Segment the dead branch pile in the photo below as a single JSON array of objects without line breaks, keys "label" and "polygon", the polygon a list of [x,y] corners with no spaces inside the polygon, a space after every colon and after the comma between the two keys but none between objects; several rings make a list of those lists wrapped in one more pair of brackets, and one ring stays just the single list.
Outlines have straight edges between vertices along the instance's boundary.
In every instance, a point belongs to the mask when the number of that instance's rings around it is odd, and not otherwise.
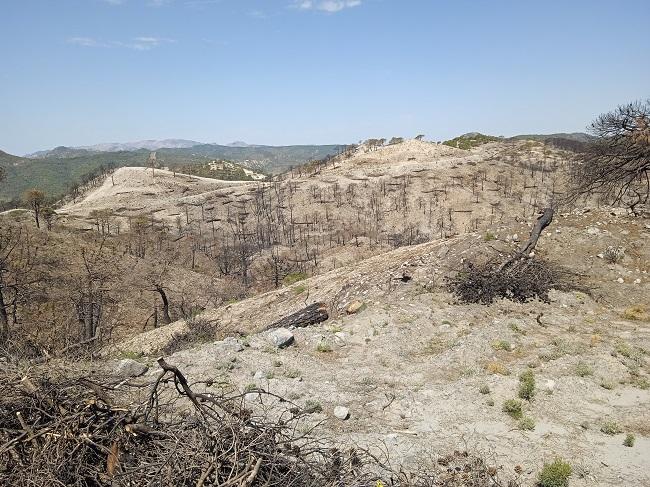
[{"label": "dead branch pile", "polygon": [[465,261],[457,273],[447,279],[447,288],[452,292],[464,303],[470,303],[491,304],[495,299],[504,298],[519,302],[525,302],[535,299],[539,299],[545,302],[549,302],[548,292],[552,289],[563,291],[582,288],[575,282],[576,276],[572,273],[556,264],[540,258],[521,258],[504,266],[499,260],[493,259],[483,263],[479,262]]},{"label": "dead branch pile", "polygon": [[[308,414],[294,404],[272,420],[245,408],[244,394],[225,395],[194,391],[182,373],[161,358],[158,362],[162,370],[148,385],[79,378],[33,376],[21,378],[15,371],[3,370],[0,374],[0,485],[65,486],[318,486],[396,486],[501,487],[518,485],[499,482],[496,469],[474,456],[459,452],[436,463],[424,473],[409,474],[392,470],[376,456],[360,448],[337,448],[312,436],[300,433],[299,422]],[[137,388],[148,391],[134,401]]]}]

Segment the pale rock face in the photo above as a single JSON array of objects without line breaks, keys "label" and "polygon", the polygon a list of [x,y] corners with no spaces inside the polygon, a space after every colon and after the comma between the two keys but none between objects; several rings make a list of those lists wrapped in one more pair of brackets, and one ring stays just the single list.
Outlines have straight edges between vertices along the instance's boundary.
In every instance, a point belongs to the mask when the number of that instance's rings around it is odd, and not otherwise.
[{"label": "pale rock face", "polygon": [[135,377],[139,376],[143,374],[148,370],[147,366],[135,360],[131,359],[124,359],[119,361],[117,365],[116,370],[117,375],[125,377]]},{"label": "pale rock face", "polygon": [[349,314],[355,314],[357,313],[363,308],[364,304],[362,301],[356,300],[352,302],[346,307],[346,312]]},{"label": "pale rock face", "polygon": [[294,342],[294,336],[292,332],[286,328],[280,328],[273,330],[269,333],[269,337],[272,343],[278,348],[284,348],[290,345]]},{"label": "pale rock face", "polygon": [[348,408],[343,406],[336,406],[334,409],[334,416],[339,419],[341,420],[345,420],[349,418],[350,413]]}]

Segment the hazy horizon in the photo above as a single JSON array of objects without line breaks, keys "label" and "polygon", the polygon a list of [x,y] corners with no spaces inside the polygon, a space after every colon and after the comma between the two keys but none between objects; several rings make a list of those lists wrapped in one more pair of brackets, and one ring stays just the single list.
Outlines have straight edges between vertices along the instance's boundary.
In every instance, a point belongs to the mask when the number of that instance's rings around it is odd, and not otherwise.
[{"label": "hazy horizon", "polygon": [[422,132],[431,140],[442,140],[472,131],[508,136],[525,133],[582,132],[595,116],[622,103],[649,97],[650,53],[642,49],[650,6],[646,1],[607,2],[603,1],[547,2],[542,5],[508,1],[496,3],[369,0],[63,0],[59,2],[27,0],[2,7],[5,28],[0,34],[0,150],[19,155],[62,146],[85,146],[103,143],[175,138],[225,144],[238,140],[265,145],[324,144],[352,143],[369,137],[414,136]]}]

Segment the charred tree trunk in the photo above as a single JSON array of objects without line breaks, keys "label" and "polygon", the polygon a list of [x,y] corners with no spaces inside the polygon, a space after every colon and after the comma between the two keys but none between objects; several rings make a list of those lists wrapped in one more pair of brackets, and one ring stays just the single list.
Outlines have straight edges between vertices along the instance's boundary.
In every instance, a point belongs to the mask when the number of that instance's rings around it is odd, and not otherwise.
[{"label": "charred tree trunk", "polygon": [[6,305],[4,299],[3,290],[0,286],[0,343],[5,342],[9,337],[9,322],[7,313],[6,309]]},{"label": "charred tree trunk", "polygon": [[171,317],[169,313],[169,302],[165,290],[160,286],[156,286],[155,290],[160,294],[161,299],[163,303],[162,310],[162,315],[163,315],[161,320],[163,324],[168,324],[172,322]]},{"label": "charred tree trunk", "polygon": [[498,272],[501,272],[508,267],[523,257],[527,257],[535,248],[542,232],[552,221],[554,213],[554,209],[549,207],[544,209],[542,214],[538,219],[532,230],[528,240],[514,256],[507,260],[498,268]]},{"label": "charred tree trunk", "polygon": [[282,327],[304,327],[320,323],[327,320],[329,316],[326,303],[315,303],[283,318],[276,322],[265,327],[264,330],[267,330]]}]

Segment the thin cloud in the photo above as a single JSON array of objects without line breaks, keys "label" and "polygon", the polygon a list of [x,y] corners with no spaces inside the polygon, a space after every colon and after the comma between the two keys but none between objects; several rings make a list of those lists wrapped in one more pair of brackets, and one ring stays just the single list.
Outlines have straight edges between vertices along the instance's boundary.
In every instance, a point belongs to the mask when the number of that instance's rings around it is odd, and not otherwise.
[{"label": "thin cloud", "polygon": [[166,44],[176,43],[175,39],[147,36],[139,36],[127,41],[110,41],[106,42],[90,37],[72,37],[67,40],[68,43],[82,47],[91,48],[124,48],[141,51],[148,51]]},{"label": "thin cloud", "polygon": [[315,10],[330,13],[335,13],[345,9],[359,6],[362,4],[362,0],[295,0],[292,6],[300,10]]}]

